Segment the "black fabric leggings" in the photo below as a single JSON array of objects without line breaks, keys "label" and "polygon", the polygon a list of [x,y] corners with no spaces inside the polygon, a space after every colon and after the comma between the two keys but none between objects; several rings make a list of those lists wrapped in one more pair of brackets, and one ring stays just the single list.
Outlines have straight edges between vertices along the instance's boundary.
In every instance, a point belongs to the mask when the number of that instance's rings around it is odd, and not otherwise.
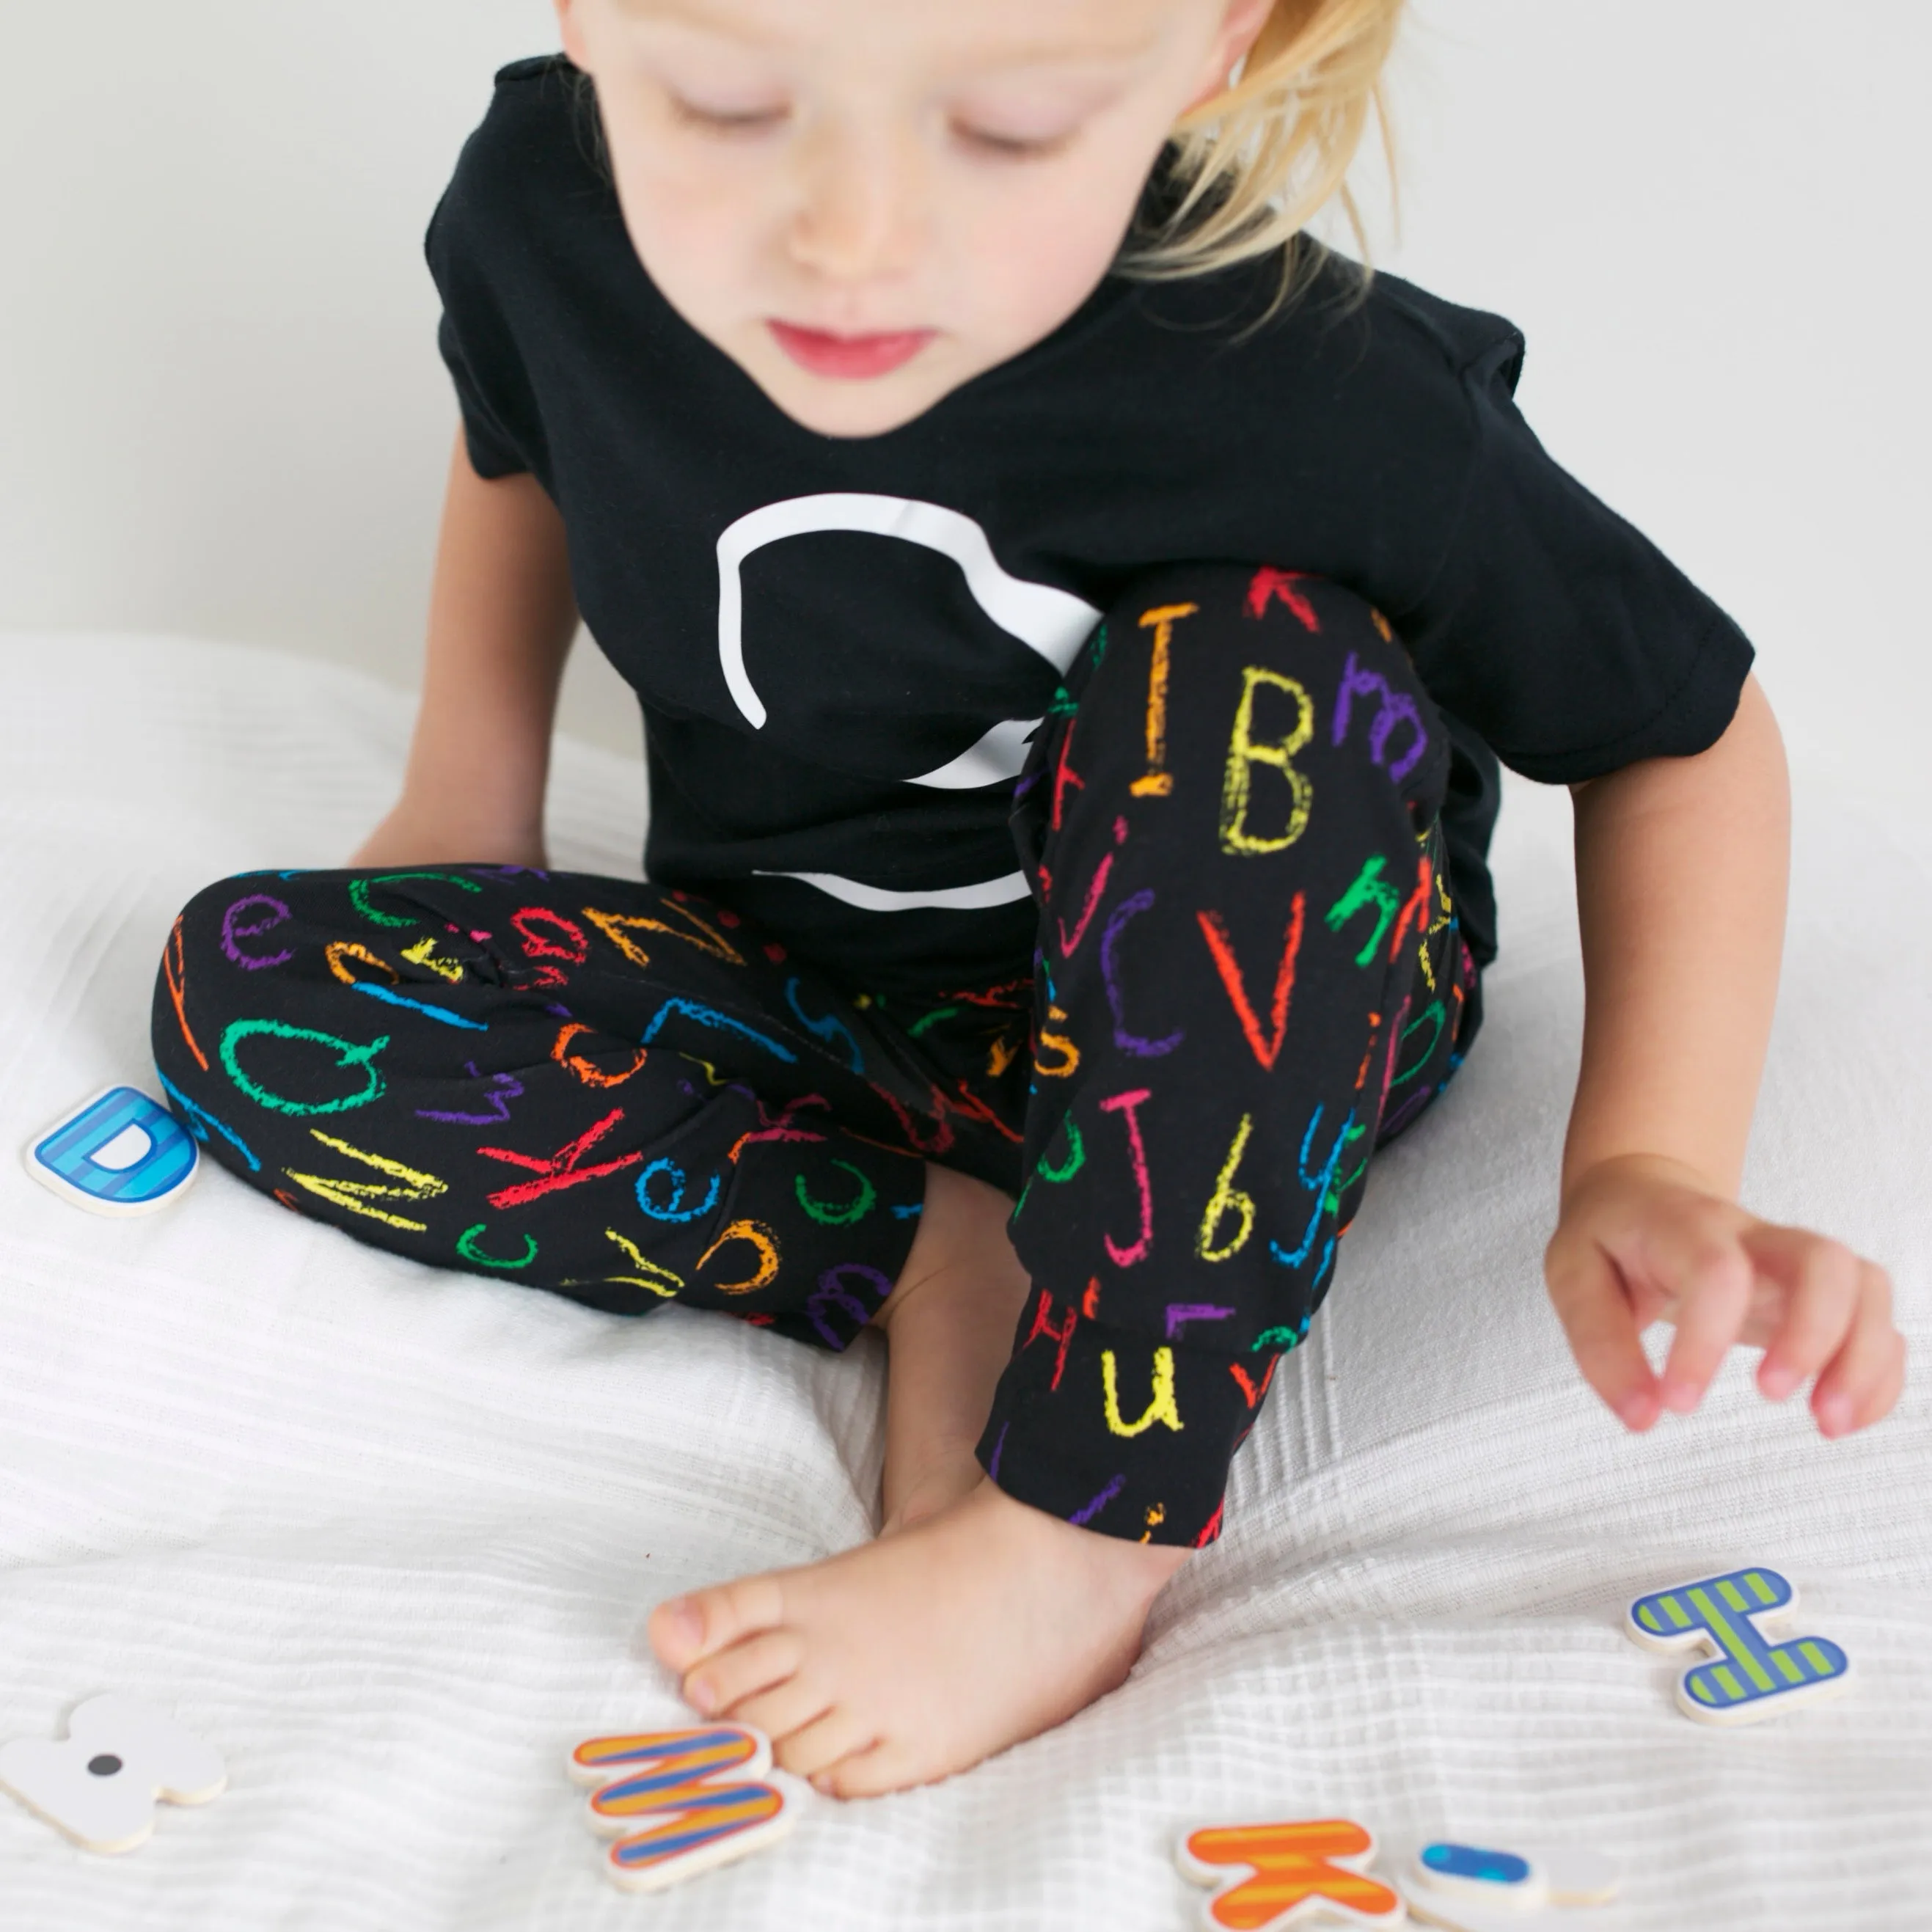
[{"label": "black fabric leggings", "polygon": [[247,874],[203,891],[176,922],[155,990],[154,1048],[170,1104],[215,1160],[289,1206],[394,1252],[637,1314],[670,1300],[724,1310],[802,1341],[843,1348],[891,1294],[917,1227],[928,1160],[968,1171],[1017,1196],[1011,1237],[1034,1286],[979,1453],[1007,1492],[1072,1522],[1127,1539],[1199,1545],[1218,1533],[1226,1473],[1283,1354],[1304,1337],[1360,1196],[1371,1150],[1416,1118],[1457,1065],[1475,1027],[1477,972],[1458,929],[1437,821],[1449,764],[1448,736],[1386,622],[1336,586],[1268,568],[1196,564],[1143,579],[1115,606],[1070,674],[1016,789],[1013,827],[1040,914],[1038,950],[998,983],[940,986],[920,1000],[839,984],[716,897],[584,875],[484,866]]}]

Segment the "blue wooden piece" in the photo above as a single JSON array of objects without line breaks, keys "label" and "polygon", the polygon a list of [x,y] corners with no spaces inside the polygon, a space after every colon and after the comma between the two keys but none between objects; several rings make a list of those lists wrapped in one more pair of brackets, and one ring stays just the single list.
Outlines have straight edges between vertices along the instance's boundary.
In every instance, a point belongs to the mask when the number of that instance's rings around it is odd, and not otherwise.
[{"label": "blue wooden piece", "polygon": [[75,1204],[100,1214],[122,1216],[151,1213],[167,1205],[188,1187],[199,1168],[199,1151],[194,1138],[167,1110],[138,1090],[118,1085],[103,1092],[36,1140],[26,1150],[26,1164],[38,1180]]},{"label": "blue wooden piece", "polygon": [[1633,1639],[1648,1648],[1670,1653],[1700,1648],[1717,1654],[1684,1672],[1677,1685],[1677,1702],[1686,1714],[1702,1722],[1737,1725],[1774,1716],[1796,1703],[1837,1692],[1850,1673],[1850,1661],[1840,1646],[1822,1637],[1808,1636],[1772,1645],[1758,1628],[1758,1619],[1787,1615],[1796,1608],[1796,1592],[1784,1575],[1755,1565],[1647,1594],[1630,1605],[1625,1627]]}]

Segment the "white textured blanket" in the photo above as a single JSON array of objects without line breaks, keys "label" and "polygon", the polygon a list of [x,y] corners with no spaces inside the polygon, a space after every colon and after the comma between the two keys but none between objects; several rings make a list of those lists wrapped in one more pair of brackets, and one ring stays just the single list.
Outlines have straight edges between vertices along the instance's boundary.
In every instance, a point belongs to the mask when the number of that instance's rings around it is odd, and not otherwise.
[{"label": "white textured blanket", "polygon": [[[1064,1728],[937,1789],[814,1813],[784,1847],[650,1901],[608,1887],[561,1762],[592,1732],[680,1720],[639,1634],[650,1606],[681,1586],[831,1551],[867,1534],[880,1451],[880,1360],[868,1344],[838,1360],[700,1314],[615,1320],[513,1287],[413,1268],[289,1215],[211,1168],[181,1207],[145,1221],[94,1220],[32,1185],[13,1151],[68,1105],[113,1078],[148,1084],[148,988],[172,912],[207,878],[247,868],[339,862],[397,781],[409,707],[369,682],[286,658],[165,640],[22,637],[0,644],[0,1737],[54,1735],[76,1700],[111,1688],[165,1704],[228,1756],[232,1788],[122,1861],[92,1859],[0,1799],[0,1926],[20,1932],[485,1932],[505,1928],[1168,1928],[1191,1922],[1199,1900],[1170,1862],[1175,1826],[1216,1817],[1356,1816],[1392,1839],[1443,1829],[1490,1844],[1570,1840],[1622,1857],[1627,1897],[1578,1928],[1897,1928],[1932,1922],[1932,1441],[1922,1376],[1893,1420],[1838,1446],[1755,1397],[1739,1360],[1698,1418],[1628,1439],[1574,1376],[1539,1281],[1580,1003],[1563,800],[1515,788],[1499,839],[1504,941],[1482,1044],[1446,1102],[1379,1164],[1336,1293],[1238,1464],[1226,1537],[1170,1588],[1130,1683]],[[1890,1262],[1918,1347],[1932,1334],[1932,868],[1878,817],[1802,790],[1794,933],[1748,1192],[1763,1210],[1824,1226]],[[1844,1700],[1739,1733],[1706,1731],[1673,1710],[1668,1667],[1619,1634],[1628,1596],[1744,1560],[1781,1568],[1861,1673]],[[566,748],[555,787],[558,862],[634,872],[643,801],[634,772]]]}]

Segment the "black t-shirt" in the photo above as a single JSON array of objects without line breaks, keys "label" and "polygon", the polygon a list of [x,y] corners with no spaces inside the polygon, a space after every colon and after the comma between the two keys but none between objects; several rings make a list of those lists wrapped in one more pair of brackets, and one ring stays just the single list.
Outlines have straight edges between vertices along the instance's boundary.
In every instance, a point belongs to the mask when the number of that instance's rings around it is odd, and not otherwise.
[{"label": "black t-shirt", "polygon": [[650,776],[646,871],[658,883],[720,892],[848,981],[886,988],[1024,969],[1036,925],[1006,820],[1026,736],[1098,614],[1141,571],[1174,560],[1261,561],[1330,577],[1370,599],[1394,624],[1458,747],[1444,827],[1465,924],[1479,958],[1493,955],[1496,912],[1484,859],[1498,795],[1495,754],[1534,780],[1575,782],[1652,756],[1696,753],[1722,735],[1752,656],[1739,629],[1651,544],[1550,460],[1512,403],[1525,346],[1514,326],[1381,275],[1360,301],[1355,272],[1332,258],[1294,303],[1260,326],[1279,273],[1270,260],[1162,285],[1109,276],[1060,329],[889,434],[832,439],[797,425],[668,306],[637,259],[598,148],[594,104],[576,70],[555,56],[507,68],[429,230],[428,258],[446,308],[440,336],[479,474],[533,473],[561,510],[584,620],[641,700]]}]

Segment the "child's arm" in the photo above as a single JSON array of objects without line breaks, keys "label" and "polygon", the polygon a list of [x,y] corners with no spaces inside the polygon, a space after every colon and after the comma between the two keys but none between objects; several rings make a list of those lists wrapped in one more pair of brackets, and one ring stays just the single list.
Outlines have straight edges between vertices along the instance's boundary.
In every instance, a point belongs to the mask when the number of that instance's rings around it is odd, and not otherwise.
[{"label": "child's arm", "polygon": [[526,473],[488,482],[476,474],[460,434],[452,464],[434,581],[422,696],[400,800],[352,858],[357,866],[470,861],[541,866],[544,863],[543,812],[552,725],[561,671],[578,622],[562,518],[539,484]]},{"label": "child's arm", "polygon": [[[1785,913],[1790,797],[1781,741],[1767,702],[1753,679],[1724,738],[1699,757],[1648,760],[1575,788],[1578,889],[1587,988],[1583,1060],[1566,1146],[1561,1220],[1545,1259],[1550,1293],[1585,1377],[1630,1427],[1647,1429],[1662,1408],[1694,1410],[1728,1348],[1739,1341],[1767,1348],[1757,1376],[1763,1394],[1781,1400],[1815,1372],[1811,1407],[1823,1433],[1834,1437],[1876,1420],[1890,1408],[1903,1386],[1905,1346],[1891,1322],[1891,1286],[1883,1271],[1831,1239],[1760,1221],[1734,1204],[1775,995]],[[1637,1340],[1642,1328],[1662,1316],[1678,1329],[1660,1379],[1652,1374]]]}]

